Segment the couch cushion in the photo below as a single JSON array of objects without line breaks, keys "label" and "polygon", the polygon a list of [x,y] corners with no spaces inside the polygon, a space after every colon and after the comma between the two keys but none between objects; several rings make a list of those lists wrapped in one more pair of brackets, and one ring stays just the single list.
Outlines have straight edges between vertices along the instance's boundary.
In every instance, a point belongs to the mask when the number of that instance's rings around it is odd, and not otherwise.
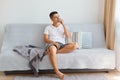
[{"label": "couch cushion", "polygon": [[[58,64],[59,69],[114,69],[115,67],[115,52],[111,50],[109,50],[105,48],[99,48],[93,49],[94,48],[90,49],[82,49],[76,50],[72,52],[64,54],[57,54]],[[5,71],[22,70],[28,70],[30,69],[28,65],[28,60],[23,57],[20,55],[16,53],[11,50],[7,50],[3,52],[0,55],[0,71]],[[41,63],[40,61],[39,68],[39,69],[43,70],[48,69],[53,69],[53,68],[49,59],[49,55],[46,55],[43,59]]]},{"label": "couch cushion", "polygon": [[79,44],[79,49],[82,49],[80,48],[85,49],[91,49],[92,47],[92,32],[71,32],[71,38],[65,38],[66,45],[67,43],[76,42]]},{"label": "couch cushion", "polygon": [[106,47],[105,42],[104,28],[105,27],[101,24],[88,24],[84,25],[78,24],[69,24],[67,25],[70,31],[73,32],[92,32],[92,38],[93,36],[92,43],[92,47],[95,48],[103,48],[104,47],[105,48]]},{"label": "couch cushion", "polygon": [[92,47],[92,38],[93,40],[92,36],[92,32],[81,32],[82,40],[82,48],[87,49],[91,49]]}]

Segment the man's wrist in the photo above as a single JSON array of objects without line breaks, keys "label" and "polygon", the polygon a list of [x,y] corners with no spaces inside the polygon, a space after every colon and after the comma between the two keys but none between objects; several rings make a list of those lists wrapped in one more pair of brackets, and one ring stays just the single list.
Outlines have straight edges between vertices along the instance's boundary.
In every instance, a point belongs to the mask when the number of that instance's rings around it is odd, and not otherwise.
[{"label": "man's wrist", "polygon": [[65,27],[65,25],[66,24],[62,23],[63,27]]}]

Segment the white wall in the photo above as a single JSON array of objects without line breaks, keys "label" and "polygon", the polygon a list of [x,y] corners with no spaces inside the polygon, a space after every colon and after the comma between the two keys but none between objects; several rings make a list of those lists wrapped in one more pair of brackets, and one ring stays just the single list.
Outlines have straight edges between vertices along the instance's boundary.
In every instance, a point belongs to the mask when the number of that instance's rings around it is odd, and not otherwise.
[{"label": "white wall", "polygon": [[120,0],[117,0],[116,3],[116,33],[115,40],[115,44],[116,58],[116,68],[120,73]]},{"label": "white wall", "polygon": [[103,23],[104,4],[104,0],[0,0],[0,47],[2,44],[4,28],[5,24],[12,23],[49,23],[51,22],[48,15],[50,12],[55,10],[59,12],[60,16],[63,18],[66,23],[78,23],[82,24],[95,23]]}]

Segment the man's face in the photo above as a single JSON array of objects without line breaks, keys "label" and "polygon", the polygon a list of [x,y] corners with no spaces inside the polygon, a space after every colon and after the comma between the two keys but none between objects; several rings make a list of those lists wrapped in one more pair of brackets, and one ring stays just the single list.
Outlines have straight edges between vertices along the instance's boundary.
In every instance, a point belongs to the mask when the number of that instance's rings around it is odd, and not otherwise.
[{"label": "man's face", "polygon": [[59,14],[54,14],[51,19],[54,23],[55,23],[59,22],[60,18],[59,19]]}]

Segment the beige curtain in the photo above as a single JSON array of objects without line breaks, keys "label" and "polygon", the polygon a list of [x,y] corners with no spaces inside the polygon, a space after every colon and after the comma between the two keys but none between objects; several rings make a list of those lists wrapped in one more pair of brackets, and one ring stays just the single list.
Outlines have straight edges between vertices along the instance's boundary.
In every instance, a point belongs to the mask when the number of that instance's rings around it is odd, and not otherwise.
[{"label": "beige curtain", "polygon": [[105,0],[105,7],[104,11],[105,9],[104,13],[105,11],[104,16],[104,26],[106,41],[106,45],[108,49],[114,50],[115,36],[115,10],[116,0]]}]

